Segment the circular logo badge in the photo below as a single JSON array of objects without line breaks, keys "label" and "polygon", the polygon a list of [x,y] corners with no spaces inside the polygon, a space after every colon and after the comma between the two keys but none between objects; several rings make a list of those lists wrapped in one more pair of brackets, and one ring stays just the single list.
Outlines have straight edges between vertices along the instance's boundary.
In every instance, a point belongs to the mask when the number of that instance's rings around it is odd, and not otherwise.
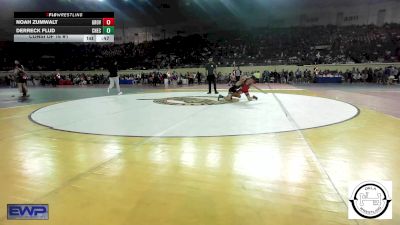
[{"label": "circular logo badge", "polygon": [[385,187],[381,184],[377,182],[371,181],[367,181],[369,182],[364,182],[358,185],[354,190],[351,196],[350,202],[354,210],[359,216],[370,219],[376,218],[384,214],[388,207],[391,200],[388,192]]},{"label": "circular logo badge", "polygon": [[184,105],[188,106],[205,105],[214,105],[231,103],[240,101],[237,99],[232,99],[232,101],[227,101],[221,98],[219,102],[216,98],[200,96],[195,96],[193,97],[171,97],[158,99],[154,99],[153,101],[154,103],[172,105]]}]

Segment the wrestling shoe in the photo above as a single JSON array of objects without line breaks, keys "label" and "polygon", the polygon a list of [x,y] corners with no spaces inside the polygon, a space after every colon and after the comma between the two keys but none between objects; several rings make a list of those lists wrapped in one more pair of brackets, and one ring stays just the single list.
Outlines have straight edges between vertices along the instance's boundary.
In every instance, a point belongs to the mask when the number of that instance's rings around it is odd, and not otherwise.
[{"label": "wrestling shoe", "polygon": [[215,91],[215,94],[219,94],[219,92],[217,91]]},{"label": "wrestling shoe", "polygon": [[211,92],[206,93],[209,94],[211,94]]},{"label": "wrestling shoe", "polygon": [[255,100],[258,100],[258,97],[254,96],[251,97]]},{"label": "wrestling shoe", "polygon": [[218,100],[219,102],[221,98],[224,98],[224,96],[220,95],[218,96]]},{"label": "wrestling shoe", "polygon": [[119,91],[118,95],[122,95],[124,93],[120,92]]}]

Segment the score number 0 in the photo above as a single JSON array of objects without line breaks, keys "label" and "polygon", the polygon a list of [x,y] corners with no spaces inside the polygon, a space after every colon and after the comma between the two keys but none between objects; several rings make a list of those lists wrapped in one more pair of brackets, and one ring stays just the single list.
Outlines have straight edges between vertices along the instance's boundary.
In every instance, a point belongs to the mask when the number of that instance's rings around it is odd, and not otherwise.
[{"label": "score number 0", "polygon": [[103,18],[103,26],[114,26],[115,21],[114,18]]}]

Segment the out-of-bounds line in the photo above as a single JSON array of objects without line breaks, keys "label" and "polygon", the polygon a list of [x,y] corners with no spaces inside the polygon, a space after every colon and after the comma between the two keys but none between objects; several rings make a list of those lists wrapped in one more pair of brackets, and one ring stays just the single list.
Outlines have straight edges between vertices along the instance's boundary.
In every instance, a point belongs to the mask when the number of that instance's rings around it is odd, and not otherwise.
[{"label": "out-of-bounds line", "polygon": [[[298,125],[284,105],[280,100],[275,94],[274,92],[270,93],[272,94],[274,98],[278,103],[280,107],[285,114],[289,121],[294,127],[306,144],[308,148],[312,154],[311,154],[314,159],[314,161],[318,164],[320,171],[321,169],[326,176],[331,184],[344,205],[346,205],[345,206],[347,210],[348,206],[346,203],[346,200],[343,198],[338,189],[329,175],[316,155],[316,154],[311,145],[307,140]],[[354,222],[358,225],[359,225],[359,223],[356,219]]]}]

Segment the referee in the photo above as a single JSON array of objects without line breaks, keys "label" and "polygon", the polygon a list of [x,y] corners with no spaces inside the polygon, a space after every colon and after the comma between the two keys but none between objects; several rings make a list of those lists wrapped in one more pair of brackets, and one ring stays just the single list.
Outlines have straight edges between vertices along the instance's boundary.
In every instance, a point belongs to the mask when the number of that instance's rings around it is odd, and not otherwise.
[{"label": "referee", "polygon": [[108,93],[110,93],[110,88],[111,90],[114,86],[114,83],[116,87],[118,92],[118,95],[122,95],[123,93],[121,92],[119,83],[118,68],[117,61],[114,61],[112,64],[112,60],[111,62],[108,66],[108,70],[110,74],[109,77],[110,82],[109,86],[107,90]]},{"label": "referee", "polygon": [[19,90],[22,94],[21,98],[22,97],[29,97],[27,86],[27,80],[28,78],[23,66],[24,65],[21,65],[19,61],[15,60],[15,65],[14,74],[18,75],[17,76],[17,82]]},{"label": "referee", "polygon": [[208,64],[205,65],[205,67],[207,75],[207,79],[209,87],[209,90],[207,94],[211,94],[211,84],[212,82],[214,86],[214,90],[215,94],[219,94],[218,93],[216,86],[216,67],[217,67],[215,63],[213,62],[213,58],[211,57],[210,56]]}]

